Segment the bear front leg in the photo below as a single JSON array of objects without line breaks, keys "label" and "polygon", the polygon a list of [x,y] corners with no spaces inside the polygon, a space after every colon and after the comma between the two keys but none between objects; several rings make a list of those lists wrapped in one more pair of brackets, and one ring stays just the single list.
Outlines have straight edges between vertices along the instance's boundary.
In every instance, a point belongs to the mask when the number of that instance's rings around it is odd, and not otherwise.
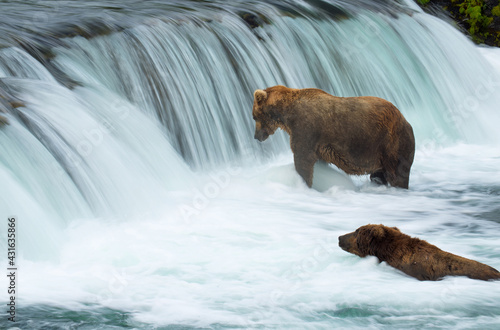
[{"label": "bear front leg", "polygon": [[309,188],[313,187],[312,186],[313,180],[313,174],[314,166],[318,159],[314,153],[310,153],[306,154],[305,153],[295,152],[294,155],[294,160],[295,168],[298,173],[304,180]]}]

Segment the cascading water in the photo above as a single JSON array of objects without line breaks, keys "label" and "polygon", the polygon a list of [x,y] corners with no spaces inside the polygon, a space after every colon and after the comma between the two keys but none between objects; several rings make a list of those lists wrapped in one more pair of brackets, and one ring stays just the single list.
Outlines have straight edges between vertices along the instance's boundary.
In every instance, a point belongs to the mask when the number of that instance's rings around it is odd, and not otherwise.
[{"label": "cascading water", "polygon": [[[18,216],[20,238],[19,321],[22,328],[60,327],[107,328],[111,327],[224,328],[291,328],[442,327],[471,326],[482,328],[499,326],[498,285],[459,278],[433,283],[420,283],[373,259],[349,255],[337,247],[337,237],[369,222],[395,226],[447,250],[500,268],[500,248],[496,240],[500,229],[498,151],[500,112],[498,50],[478,48],[447,23],[418,11],[413,3],[307,1],[191,2],[162,1],[114,3],[72,2],[44,4],[27,2],[3,4],[0,22],[0,96],[19,99],[24,106],[5,108],[9,124],[0,128],[0,217]],[[414,129],[418,146],[408,191],[371,185],[366,177],[352,178],[320,163],[315,170],[315,190],[307,189],[293,167],[286,133],[278,132],[262,144],[253,140],[252,91],[278,84],[299,88],[316,87],[339,96],[374,95],[388,99],[401,110]],[[1,249],[6,252],[6,224],[0,221]],[[6,317],[0,320],[2,327],[11,326]]]},{"label": "cascading water", "polygon": [[[236,15],[226,15],[218,20],[178,22],[174,20],[151,20],[146,24],[109,37],[92,39],[74,38],[63,48],[56,49],[56,64],[72,78],[90,85],[101,84],[127,98],[164,124],[174,146],[191,163],[197,166],[230,161],[243,150],[255,149],[251,134],[253,127],[247,110],[252,103],[250,91],[278,84],[299,88],[315,86],[340,96],[377,95],[390,100],[402,109],[413,124],[419,139],[431,139],[438,132],[452,140],[461,139],[476,141],[481,138],[492,138],[480,128],[483,122],[473,126],[462,125],[467,112],[467,92],[489,80],[496,81],[489,65],[479,58],[478,50],[464,46],[470,43],[456,31],[448,29],[446,33],[430,34],[429,30],[438,32],[445,23],[428,16],[414,18],[404,15],[392,21],[375,13],[365,12],[354,18],[339,21],[321,20],[316,21],[269,14],[272,23],[252,30]],[[456,55],[453,50],[438,46],[446,42],[468,50]],[[485,86],[488,97],[494,104],[499,101],[491,86]],[[462,79],[467,77],[463,85],[450,87],[446,79]],[[273,150],[282,150],[286,142],[281,136]],[[421,44],[430,45],[433,53],[419,49]]]}]

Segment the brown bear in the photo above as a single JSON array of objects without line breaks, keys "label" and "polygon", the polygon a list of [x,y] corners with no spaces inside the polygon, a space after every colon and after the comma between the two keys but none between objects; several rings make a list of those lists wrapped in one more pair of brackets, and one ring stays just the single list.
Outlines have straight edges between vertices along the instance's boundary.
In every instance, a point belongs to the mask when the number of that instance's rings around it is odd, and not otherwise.
[{"label": "brown bear", "polygon": [[466,276],[473,279],[487,280],[500,279],[500,272],[488,265],[443,251],[437,247],[423,240],[411,237],[401,232],[398,228],[369,224],[359,228],[354,232],[339,237],[339,246],[344,250],[362,257],[370,255],[377,257],[380,262],[385,261],[390,265],[419,280],[439,280],[445,276]]},{"label": "brown bear", "polygon": [[371,180],[384,184],[388,183],[395,187],[408,188],[410,171],[414,158],[415,142],[412,128],[397,108],[391,102],[375,97],[336,97],[318,89],[294,89],[283,86],[275,86],[262,90],[258,89],[254,93],[253,118],[256,122],[255,139],[263,142],[280,127],[290,135],[290,143],[293,154],[296,171],[302,176],[308,186],[312,186],[314,164],[319,160],[334,164],[348,174],[361,175],[370,173]]}]

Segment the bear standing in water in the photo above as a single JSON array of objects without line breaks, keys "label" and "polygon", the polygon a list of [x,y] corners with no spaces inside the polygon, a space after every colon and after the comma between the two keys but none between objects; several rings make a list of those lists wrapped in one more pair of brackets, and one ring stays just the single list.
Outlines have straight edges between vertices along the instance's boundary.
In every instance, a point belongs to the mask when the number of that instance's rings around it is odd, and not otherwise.
[{"label": "bear standing in water", "polygon": [[262,142],[279,127],[290,135],[290,142],[296,170],[302,177],[308,186],[312,186],[314,165],[319,159],[335,165],[348,174],[360,175],[369,174],[372,180],[395,187],[408,188],[410,171],[414,156],[415,142],[412,128],[400,112],[392,103],[378,97],[336,97],[318,89],[294,89],[283,86],[275,86],[262,90],[258,89],[254,93],[253,116],[256,123],[255,138]]},{"label": "bear standing in water", "polygon": [[473,279],[486,280],[500,280],[500,272],[485,264],[446,252],[423,240],[411,237],[401,232],[395,227],[369,224],[359,228],[354,232],[339,237],[339,246],[344,250],[362,257],[370,255],[378,258],[380,262],[384,261],[407,274],[421,280],[439,280],[446,276],[466,276]]}]

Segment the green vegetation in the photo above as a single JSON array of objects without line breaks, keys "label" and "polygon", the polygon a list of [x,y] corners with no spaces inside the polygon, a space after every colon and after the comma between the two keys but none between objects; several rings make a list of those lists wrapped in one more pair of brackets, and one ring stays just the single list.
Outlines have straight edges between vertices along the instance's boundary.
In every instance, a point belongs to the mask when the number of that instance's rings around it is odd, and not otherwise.
[{"label": "green vegetation", "polygon": [[500,46],[500,0],[417,0],[421,7],[427,9],[431,6],[434,8],[438,7],[450,13],[452,18],[464,29],[468,31],[473,41],[479,44],[484,43],[495,46]]},{"label": "green vegetation", "polygon": [[492,8],[492,15],[499,17],[500,17],[500,5],[498,5]]},{"label": "green vegetation", "polygon": [[[464,16],[469,26],[468,30],[474,41],[481,43],[489,36],[488,26],[492,23],[493,19],[492,17],[485,16],[483,13],[484,4],[482,0],[468,0],[458,4],[459,9],[459,13]],[[452,3],[456,3],[458,0],[452,0]]]}]

